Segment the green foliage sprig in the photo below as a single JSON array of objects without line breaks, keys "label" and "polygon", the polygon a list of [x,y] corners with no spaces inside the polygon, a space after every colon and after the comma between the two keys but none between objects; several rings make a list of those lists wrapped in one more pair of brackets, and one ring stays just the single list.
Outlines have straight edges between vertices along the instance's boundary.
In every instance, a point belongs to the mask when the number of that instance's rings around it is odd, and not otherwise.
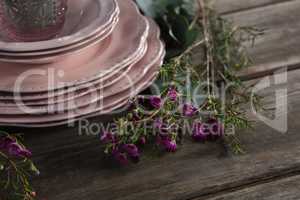
[{"label": "green foliage sprig", "polygon": [[[256,37],[263,33],[252,27],[237,27],[217,14],[213,9],[209,8],[204,0],[196,0],[192,1],[178,0],[171,1],[163,0],[155,0],[151,1],[137,0],[142,10],[156,20],[162,30],[162,37],[166,43],[167,51],[167,59],[160,72],[156,85],[160,86],[161,93],[147,99],[143,97],[132,100],[135,107],[123,118],[117,120],[115,124],[116,130],[102,133],[101,140],[106,146],[105,152],[111,155],[122,164],[127,164],[129,159],[135,161],[139,160],[140,152],[140,145],[148,141],[158,147],[172,152],[177,149],[177,143],[181,142],[182,136],[187,132],[196,141],[202,141],[221,139],[237,153],[243,153],[239,140],[235,134],[237,129],[251,127],[251,123],[245,115],[245,105],[250,101],[258,102],[259,98],[251,94],[250,88],[246,87],[238,76],[236,76],[237,71],[247,67],[251,63],[243,44],[247,41],[254,42]],[[145,112],[145,106],[152,109]],[[199,99],[194,96],[201,96]]]},{"label": "green foliage sprig", "polygon": [[22,144],[20,135],[10,135],[5,132],[0,132],[0,191],[0,195],[1,199],[6,200],[31,200],[35,199],[36,194],[33,189],[30,182],[30,176],[39,174],[38,170],[31,160],[31,152]]},{"label": "green foliage sprig", "polygon": [[145,14],[155,19],[159,25],[161,30],[163,39],[166,43],[168,51],[167,52],[167,58],[171,58],[178,55],[185,49],[191,46],[198,37],[201,32],[201,28],[196,22],[196,17],[199,13],[195,10],[193,5],[193,1],[181,0],[151,0],[153,1],[145,0],[137,0],[137,2]]}]

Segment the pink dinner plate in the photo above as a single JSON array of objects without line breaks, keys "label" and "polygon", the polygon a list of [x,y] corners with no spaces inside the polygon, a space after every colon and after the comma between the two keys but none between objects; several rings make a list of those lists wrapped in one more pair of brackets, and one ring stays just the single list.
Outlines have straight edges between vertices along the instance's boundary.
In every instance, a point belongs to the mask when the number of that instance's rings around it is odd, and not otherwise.
[{"label": "pink dinner plate", "polygon": [[[134,2],[131,0],[118,0],[120,8],[120,20],[109,39],[101,42],[100,47],[95,45],[81,52],[75,53],[66,57],[58,62],[49,64],[35,65],[29,65],[0,62],[0,76],[1,80],[0,85],[0,91],[5,92],[36,93],[51,91],[62,88],[65,88],[79,85],[102,78],[127,66],[131,63],[133,58],[136,58],[145,45],[149,30],[149,24],[146,19],[142,16]],[[103,42],[107,42],[108,46],[103,49]]]},{"label": "pink dinner plate", "polygon": [[53,99],[61,99],[63,95],[64,96],[68,96],[68,93],[80,93],[80,91],[86,90],[89,88],[94,87],[101,84],[103,88],[110,86],[115,83],[122,78],[122,76],[126,74],[135,62],[136,62],[142,58],[145,53],[147,49],[145,44],[145,46],[133,60],[132,58],[132,63],[127,67],[122,68],[120,71],[115,71],[100,79],[99,79],[76,86],[72,87],[64,88],[52,91],[48,91],[39,93],[25,93],[12,95],[9,93],[0,93],[0,106],[15,106],[16,102],[23,102],[27,104],[25,105],[39,105],[37,104],[45,105],[43,102],[55,100]]},{"label": "pink dinner plate", "polygon": [[16,96],[15,99],[9,100],[0,100],[0,111],[2,107],[16,107],[16,103],[23,103],[27,106],[44,106],[51,105],[64,102],[69,101],[74,99],[91,93],[96,91],[94,90],[104,89],[110,87],[121,80],[122,78],[126,77],[129,72],[130,74],[132,69],[140,60],[145,54],[148,48],[146,48],[148,44],[147,44],[139,57],[135,60],[127,67],[116,73],[115,73],[110,77],[106,79],[101,79],[97,80],[81,85],[77,87],[71,87],[63,90],[59,90],[54,93],[49,93],[49,95],[45,94],[44,98],[40,99],[29,99]]},{"label": "pink dinner plate", "polygon": [[34,106],[28,107],[29,111],[28,109],[25,114],[23,110],[18,107],[0,107],[0,113],[4,113],[8,115],[27,114],[53,114],[73,110],[80,108],[89,106],[101,101],[104,99],[119,93],[132,87],[143,78],[143,74],[144,76],[154,64],[155,65],[162,56],[164,49],[159,39],[159,31],[157,27],[153,24],[151,27],[150,32],[151,33],[148,39],[149,48],[146,54],[140,61],[133,65],[127,74],[122,77],[122,79],[115,84],[109,87],[103,88],[101,84],[95,86],[86,91],[82,94],[77,95],[73,93],[68,94],[67,97],[63,97],[68,100],[61,103],[52,104],[45,106]]},{"label": "pink dinner plate", "polygon": [[37,51],[57,48],[76,43],[92,36],[96,33],[100,32],[104,27],[111,23],[111,19],[118,10],[118,3],[114,0],[69,0],[68,3],[68,11],[67,9],[65,24],[60,34],[56,38],[44,41],[34,42],[12,42],[6,41],[6,39],[2,37],[0,43],[0,51],[15,52]]},{"label": "pink dinner plate", "polygon": [[[72,92],[77,92],[84,89],[92,87],[96,85],[102,84],[103,87],[107,87],[113,84],[119,80],[124,73],[125,75],[128,71],[130,66],[128,67],[121,68],[120,71],[114,71],[106,76],[77,86],[59,89],[52,91],[47,91],[39,93],[19,93],[21,94],[15,93],[15,96],[11,93],[4,92],[0,93],[0,105],[9,106],[11,104],[15,105],[15,102],[20,102],[20,101],[28,103],[29,102],[46,101],[50,99],[54,99],[62,96]],[[134,59],[132,59],[131,65],[142,58],[146,50],[146,45],[144,45],[144,47]]]},{"label": "pink dinner plate", "polygon": [[[42,128],[55,127],[69,124],[74,123],[80,120],[90,118],[97,117],[101,117],[97,120],[103,121],[108,119],[104,115],[110,114],[114,114],[120,113],[124,111],[126,111],[126,107],[124,107],[128,102],[130,98],[134,97],[135,96],[141,91],[142,91],[148,87],[155,81],[158,72],[157,70],[157,72],[152,74],[152,76],[146,78],[147,80],[137,88],[136,93],[127,94],[127,96],[120,99],[117,102],[111,103],[112,104],[100,112],[96,112],[89,114],[85,115],[81,115],[81,116],[59,121],[42,123],[28,123],[24,124],[8,123],[0,123],[0,126],[14,127],[35,128]],[[163,59],[162,57],[161,63],[157,63],[156,66],[158,66],[158,70],[160,65],[161,66]],[[124,94],[125,96],[125,91]]]},{"label": "pink dinner plate", "polygon": [[24,116],[13,116],[9,117],[5,116],[0,116],[0,124],[2,125],[23,126],[27,124],[39,124],[43,123],[44,125],[50,124],[54,122],[62,121],[66,120],[65,123],[84,116],[99,115],[110,113],[114,110],[121,107],[132,97],[136,95],[144,89],[152,84],[152,82],[157,75],[161,64],[163,59],[163,55],[161,60],[151,67],[149,71],[145,73],[142,79],[132,87],[128,89],[116,94],[103,99],[103,100],[83,108],[79,108],[75,110],[70,111],[67,113],[62,113],[51,115]]},{"label": "pink dinner plate", "polygon": [[96,85],[92,85],[90,88],[86,88],[86,90],[82,90],[78,92],[71,92],[59,97],[53,99],[49,99],[43,102],[47,105],[33,105],[29,106],[25,101],[24,104],[30,109],[26,113],[20,108],[16,104],[13,106],[0,106],[0,113],[8,115],[36,114],[52,114],[69,110],[75,109],[79,107],[83,107],[96,102],[105,97],[113,94],[121,90],[125,87],[130,87],[128,81],[134,81],[138,78],[138,74],[136,68],[138,68],[137,63],[141,63],[137,60],[128,67],[131,68],[127,74],[123,74],[123,76],[117,83],[113,84],[108,87],[102,87],[102,83]]}]

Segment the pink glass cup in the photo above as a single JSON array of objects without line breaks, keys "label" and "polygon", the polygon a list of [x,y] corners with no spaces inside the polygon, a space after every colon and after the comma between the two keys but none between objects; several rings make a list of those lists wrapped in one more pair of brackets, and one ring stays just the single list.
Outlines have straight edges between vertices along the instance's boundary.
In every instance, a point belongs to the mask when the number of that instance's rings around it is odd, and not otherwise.
[{"label": "pink glass cup", "polygon": [[1,0],[0,5],[0,33],[2,37],[1,39],[6,41],[23,42],[29,42],[47,40],[55,37],[59,34],[63,27],[65,22],[65,17],[67,9],[67,0]]}]

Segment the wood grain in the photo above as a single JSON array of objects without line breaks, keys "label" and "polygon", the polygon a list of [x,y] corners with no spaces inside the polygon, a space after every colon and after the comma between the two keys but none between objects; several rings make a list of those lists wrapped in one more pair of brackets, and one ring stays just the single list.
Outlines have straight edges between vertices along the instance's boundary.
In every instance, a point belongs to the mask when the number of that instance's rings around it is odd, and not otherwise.
[{"label": "wood grain", "polygon": [[[257,121],[253,130],[240,130],[239,135],[247,154],[239,156],[227,154],[223,146],[217,143],[198,144],[191,141],[186,141],[176,154],[163,155],[159,158],[148,155],[140,164],[122,168],[116,167],[110,163],[102,153],[97,136],[79,135],[78,128],[59,127],[54,129],[36,129],[26,131],[26,140],[33,151],[34,157],[41,171],[41,176],[33,181],[38,194],[38,199],[57,200],[96,200],[100,199],[111,200],[141,199],[150,200],[164,199],[177,200],[201,200],[240,199],[244,200],[269,199],[299,200],[300,150],[299,142],[300,116],[300,69],[288,73],[288,83],[266,89],[262,93],[265,98],[264,103],[271,110],[267,113],[272,115],[274,107],[274,93],[276,88],[288,87],[288,132],[283,134],[276,131],[261,122]],[[257,40],[257,45],[249,51],[254,59],[254,66],[240,75],[249,78],[264,76],[271,73],[275,70],[287,65],[294,69],[299,66],[300,30],[300,2],[296,0],[292,1],[286,0],[217,0],[220,11],[226,14],[227,18],[241,25],[253,25],[267,29],[266,34]]]},{"label": "wood grain", "polygon": [[[34,181],[41,198],[60,200],[82,199],[95,200],[100,198],[109,199],[144,199],[148,200],[161,199],[185,199],[204,198],[235,190],[243,186],[249,186],[264,183],[274,179],[286,178],[286,176],[298,175],[300,171],[300,136],[298,132],[300,125],[297,120],[300,116],[300,95],[298,91],[300,70],[296,70],[288,76],[289,83],[280,87],[289,87],[289,131],[285,134],[280,133],[260,122],[256,122],[254,130],[243,130],[239,132],[241,140],[248,153],[242,156],[224,155],[224,149],[221,145],[213,143],[199,144],[187,141],[185,145],[174,155],[169,154],[159,158],[152,157],[145,159],[140,164],[126,168],[117,168],[107,163],[98,145],[93,141],[91,145],[87,144],[74,149],[65,147],[36,159],[43,173],[40,178]],[[262,93],[272,98],[274,86]]]},{"label": "wood grain", "polygon": [[[300,199],[300,195],[299,191],[300,187],[300,176],[296,176],[294,177],[290,177],[277,181],[272,182],[265,184],[247,188],[234,192],[227,194],[221,195],[217,197],[211,198],[206,198],[206,200],[236,200],[234,199],[243,200],[255,199],[264,200],[272,200],[277,199],[292,200],[296,200]],[[194,200],[201,200],[201,198],[198,198]]]},{"label": "wood grain", "polygon": [[283,67],[288,67],[291,69],[298,68],[300,61],[300,25],[299,21],[300,17],[300,1],[285,1],[282,3],[276,4],[251,10],[226,15],[226,18],[233,22],[235,25],[246,26],[253,26],[264,30],[265,34],[257,39],[254,48],[248,43],[248,51],[253,61],[253,65],[239,73],[240,76],[244,76],[250,78],[266,75]]},{"label": "wood grain", "polygon": [[216,9],[217,9],[223,14],[227,14],[237,12],[241,12],[247,10],[256,9],[262,7],[271,6],[275,4],[278,4],[286,2],[292,0],[249,0],[245,1],[237,0],[214,0],[213,3],[214,4]]}]

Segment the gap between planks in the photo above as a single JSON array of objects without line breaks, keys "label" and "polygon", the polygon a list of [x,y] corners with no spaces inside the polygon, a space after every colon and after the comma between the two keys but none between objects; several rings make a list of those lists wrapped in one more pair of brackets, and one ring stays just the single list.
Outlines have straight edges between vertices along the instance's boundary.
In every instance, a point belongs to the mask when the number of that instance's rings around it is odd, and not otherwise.
[{"label": "gap between planks", "polygon": [[214,7],[223,15],[227,15],[236,13],[241,12],[258,9],[259,8],[271,6],[288,2],[293,1],[297,1],[295,0],[249,0],[245,1],[237,0],[214,0],[213,3]]},{"label": "gap between planks", "polygon": [[265,7],[261,7],[253,10],[245,10],[244,12],[234,13],[226,16],[227,19],[240,26],[252,26],[266,30],[264,35],[258,38],[254,46],[247,45],[250,56],[253,58],[253,65],[239,72],[238,75],[247,79],[251,79],[268,75],[277,70],[286,67],[291,71],[300,67],[300,41],[299,43],[300,26],[299,22],[300,16],[299,12],[300,6],[300,1],[285,1],[283,2]]},{"label": "gap between planks", "polygon": [[[242,182],[238,181],[234,183],[226,183],[222,186],[226,186],[226,189],[225,187],[221,188],[219,188],[216,190],[212,190],[206,194],[204,193],[200,194],[199,198],[201,198],[208,197],[214,193],[216,193],[219,195],[230,192],[231,191],[235,191],[239,190],[255,185],[264,184],[269,182],[273,180],[285,179],[285,178],[296,175],[299,173],[299,164],[295,166],[290,168],[285,168],[283,169],[276,175],[274,171],[271,173],[260,174],[262,178],[251,179],[249,178]],[[195,199],[194,197],[198,195],[196,194],[192,194],[188,199]],[[90,156],[86,158],[88,159],[92,159]],[[59,161],[55,164],[61,164]],[[72,156],[69,157],[68,159],[72,159]],[[73,190],[77,192],[81,190]],[[63,153],[63,149],[62,148],[61,153]],[[84,146],[88,144],[87,142]],[[50,186],[48,187],[54,187],[52,186],[48,185]],[[286,2],[288,1],[283,1]],[[58,166],[60,165],[55,165]]]},{"label": "gap between planks", "polygon": [[276,199],[295,200],[299,200],[300,198],[299,187],[300,189],[300,176],[292,176],[294,177],[290,177],[276,181],[264,184],[265,185],[259,185],[247,188],[233,192],[221,195],[220,196],[207,199],[205,200],[251,200],[249,199],[255,200],[259,199],[260,200],[272,200]]},{"label": "gap between planks", "polygon": [[263,177],[260,179],[255,180],[257,179],[252,180],[250,179],[246,181],[242,184],[238,184],[238,182],[236,185],[232,184],[228,186],[224,186],[224,188],[220,190],[213,191],[206,194],[205,193],[199,196],[192,197],[184,200],[204,200],[213,199],[221,196],[225,196],[228,194],[238,191],[242,191],[242,190],[251,188],[268,184],[269,183],[276,182],[288,179],[294,177],[298,177],[300,174],[300,165],[299,165],[292,168],[286,169],[277,173],[272,172],[274,173],[267,174]]},{"label": "gap between planks", "polygon": [[[213,198],[212,194],[221,195],[230,192],[265,184],[272,181],[284,179],[299,174],[300,168],[300,150],[298,146],[298,142],[300,138],[298,131],[299,124],[297,120],[299,117],[300,109],[299,104],[300,94],[292,97],[293,101],[290,110],[292,114],[289,118],[289,124],[290,132],[286,135],[281,136],[273,130],[260,123],[256,125],[256,130],[265,130],[262,132],[256,132],[251,130],[245,131],[241,138],[242,142],[250,153],[244,156],[221,158],[216,157],[221,150],[217,144],[210,144],[200,145],[187,143],[183,149],[174,155],[170,155],[160,159],[148,160],[136,166],[132,166],[128,169],[111,169],[106,167],[98,154],[100,150],[96,146],[91,148],[91,150],[84,149],[81,154],[73,155],[71,150],[65,155],[53,155],[45,159],[44,177],[36,182],[36,186],[42,190],[39,192],[50,200],[84,199],[93,200],[99,199],[100,196],[107,199],[138,199],[142,198],[148,200],[161,199],[161,197],[168,197],[173,200],[182,199],[193,199],[200,198],[200,200],[209,197]],[[289,73],[289,81],[288,86],[291,94],[300,89],[293,86],[300,83],[300,70],[295,73]],[[51,171],[49,166],[56,168],[61,167],[62,169]],[[273,92],[268,90],[267,94],[269,95]]]}]

